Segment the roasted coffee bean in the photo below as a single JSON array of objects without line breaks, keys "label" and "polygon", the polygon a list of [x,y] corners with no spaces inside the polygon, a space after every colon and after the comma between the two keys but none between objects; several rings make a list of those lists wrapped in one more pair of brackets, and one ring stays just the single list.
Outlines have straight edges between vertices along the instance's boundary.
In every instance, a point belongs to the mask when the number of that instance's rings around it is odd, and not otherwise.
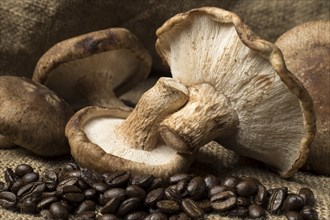
[{"label": "roasted coffee bean", "polygon": [[15,207],[17,200],[17,198],[15,194],[11,192],[6,191],[2,191],[1,193],[0,191],[0,206],[6,209],[11,209]]},{"label": "roasted coffee bean", "polygon": [[189,181],[187,188],[187,191],[191,198],[191,199],[196,200],[200,200],[205,195],[206,191],[206,184],[203,178],[199,176],[197,176],[193,178]]},{"label": "roasted coffee bean", "polygon": [[121,199],[115,197],[111,198],[100,210],[100,213],[105,214],[114,214],[119,206],[121,202]]},{"label": "roasted coffee bean", "polygon": [[223,191],[211,197],[211,204],[212,208],[216,211],[224,211],[228,210],[236,205],[237,199],[235,194],[231,191]]},{"label": "roasted coffee bean", "polygon": [[256,182],[252,180],[243,180],[238,183],[237,183],[235,187],[236,191],[237,194],[241,196],[248,197],[253,195],[257,192],[258,188],[258,186]]},{"label": "roasted coffee bean", "polygon": [[105,181],[111,188],[119,187],[123,187],[126,186],[126,185],[130,179],[131,175],[130,172],[121,171],[117,171],[119,172],[116,172],[106,178]]},{"label": "roasted coffee bean", "polygon": [[158,212],[154,212],[156,213],[152,213],[146,216],[144,220],[168,220],[167,214],[166,216],[165,214]]},{"label": "roasted coffee bean", "polygon": [[25,185],[26,184],[27,184],[38,181],[39,179],[39,174],[35,172],[30,172],[32,173],[28,173],[26,174],[21,178]]},{"label": "roasted coffee bean", "polygon": [[82,191],[78,186],[72,185],[67,185],[62,187],[57,191],[62,195],[63,195],[67,193],[82,193]]},{"label": "roasted coffee bean", "polygon": [[160,187],[162,187],[163,184],[163,180],[160,178],[155,178],[152,182],[150,186],[147,190],[147,191],[151,191]]},{"label": "roasted coffee bean", "polygon": [[131,184],[134,185],[136,185],[145,189],[149,188],[153,182],[153,180],[156,178],[152,175],[145,175],[141,176],[133,176],[131,180]]},{"label": "roasted coffee bean", "polygon": [[82,212],[78,214],[75,215],[74,219],[77,220],[92,220],[96,218],[96,214],[95,211],[86,211]]},{"label": "roasted coffee bean", "polygon": [[248,208],[246,207],[237,207],[233,209],[230,209],[227,214],[230,217],[238,217],[243,218],[247,216],[248,216]]},{"label": "roasted coffee bean", "polygon": [[296,194],[289,194],[286,198],[283,203],[283,207],[282,207],[285,212],[292,211],[299,211],[303,208],[304,204],[304,199],[300,196]]},{"label": "roasted coffee bean", "polygon": [[169,182],[171,184],[176,184],[180,181],[185,180],[183,181],[189,182],[194,176],[193,174],[183,173],[179,173],[177,174],[176,174],[170,177]]},{"label": "roasted coffee bean", "polygon": [[81,174],[81,170],[73,170],[69,172],[65,172],[61,177],[60,180],[62,180],[74,177],[75,178],[82,179]]},{"label": "roasted coffee bean", "polygon": [[69,213],[73,213],[73,212],[75,208],[75,206],[67,201],[65,200],[60,200],[59,203],[66,208],[69,212]]},{"label": "roasted coffee bean", "polygon": [[240,206],[247,207],[252,204],[251,203],[251,202],[248,198],[239,196],[238,198],[237,196],[237,200],[236,202],[237,206]]},{"label": "roasted coffee bean", "polygon": [[189,194],[187,190],[188,182],[184,181],[186,180],[182,180],[180,181],[176,184],[176,188],[175,188],[178,193],[183,197],[188,196],[188,194]]},{"label": "roasted coffee bean", "polygon": [[97,220],[118,220],[120,219],[116,217],[118,216],[111,214],[103,214],[105,215],[98,216]]},{"label": "roasted coffee bean", "polygon": [[276,213],[277,214],[279,213],[285,199],[288,191],[289,190],[285,187],[280,187],[282,188],[278,188],[271,190],[272,193],[269,199],[268,205],[267,209],[272,213]]},{"label": "roasted coffee bean", "polygon": [[48,190],[55,190],[57,186],[58,180],[58,174],[53,170],[48,170],[43,173],[43,178],[42,178],[45,183]]},{"label": "roasted coffee bean", "polygon": [[177,201],[171,200],[161,200],[156,203],[156,207],[163,213],[168,214],[173,214],[179,211],[180,210],[180,206]]},{"label": "roasted coffee bean", "polygon": [[255,204],[263,206],[265,203],[266,205],[267,199],[267,192],[266,187],[262,186],[264,185],[258,184],[258,189],[256,195],[254,197],[254,202]]},{"label": "roasted coffee bean", "polygon": [[22,179],[20,179],[18,180],[12,184],[9,185],[11,189],[12,192],[16,194],[20,188],[24,186],[25,184]]},{"label": "roasted coffee bean", "polygon": [[11,168],[6,168],[4,172],[4,175],[5,181],[11,184],[12,184],[18,180],[19,178],[14,172]]},{"label": "roasted coffee bean", "polygon": [[31,198],[28,198],[24,200],[21,205],[20,210],[21,213],[32,214],[37,214],[39,212],[37,206],[36,202]]},{"label": "roasted coffee bean", "polygon": [[124,219],[127,220],[140,220],[145,219],[148,215],[148,213],[143,211],[137,211],[130,213],[126,215]]},{"label": "roasted coffee bean", "polygon": [[5,190],[5,182],[0,181],[0,192]]},{"label": "roasted coffee bean", "polygon": [[77,186],[83,190],[90,188],[90,186],[82,180],[78,179],[78,181]]},{"label": "roasted coffee bean", "polygon": [[141,200],[139,198],[135,197],[132,197],[127,199],[120,204],[118,209],[117,212],[117,216],[122,217],[130,212],[135,211],[141,204]]},{"label": "roasted coffee bean", "polygon": [[136,197],[140,199],[142,201],[144,200],[147,194],[146,193],[144,189],[136,185],[129,185],[126,189],[126,195],[129,197]]},{"label": "roasted coffee bean", "polygon": [[233,191],[231,192],[235,193],[235,189],[232,187],[227,186],[223,185],[217,185],[213,187],[209,190],[208,194],[208,198],[210,198],[216,194],[220,192],[227,191]]},{"label": "roasted coffee bean", "polygon": [[294,211],[290,211],[286,213],[285,214],[285,215],[287,219],[288,220],[304,220],[303,216],[298,212]]},{"label": "roasted coffee bean", "polygon": [[206,199],[198,201],[197,200],[197,205],[206,213],[208,213],[212,211],[212,208],[210,200]]},{"label": "roasted coffee bean", "polygon": [[58,197],[52,196],[48,197],[47,197],[39,201],[38,205],[37,203],[37,208],[41,210],[42,209],[48,209],[51,204],[58,201],[59,200]]},{"label": "roasted coffee bean", "polygon": [[63,206],[60,202],[56,202],[50,205],[50,212],[53,218],[56,219],[68,219],[69,217],[69,212],[65,206]]},{"label": "roasted coffee bean", "polygon": [[317,220],[318,218],[318,214],[314,208],[310,206],[304,206],[300,212],[300,213],[305,220]]},{"label": "roasted coffee bean", "polygon": [[266,212],[264,208],[256,204],[251,204],[248,208],[248,212],[250,217],[253,218],[260,218],[266,216]]},{"label": "roasted coffee bean", "polygon": [[76,177],[70,177],[68,178],[63,180],[59,182],[56,188],[56,190],[60,192],[61,190],[62,192],[62,188],[66,186],[73,186],[73,185],[77,186],[79,181],[80,180]]},{"label": "roasted coffee bean", "polygon": [[33,172],[34,170],[30,165],[26,164],[21,164],[17,166],[16,166],[15,170],[15,174],[19,177],[20,177],[20,178],[29,173]]},{"label": "roasted coffee bean", "polygon": [[222,184],[223,185],[235,188],[235,187],[241,180],[240,178],[232,176],[228,176],[230,177],[225,178]]},{"label": "roasted coffee bean", "polygon": [[86,183],[91,187],[93,188],[93,185],[96,183],[102,182],[102,176],[95,172],[88,169],[81,169],[81,177],[85,183]]},{"label": "roasted coffee bean", "polygon": [[298,194],[304,199],[304,205],[309,206],[313,206],[315,202],[315,198],[314,194],[310,188],[307,188],[305,187],[300,189]]},{"label": "roasted coffee bean", "polygon": [[204,215],[204,211],[200,208],[196,202],[188,198],[183,200],[182,199],[181,207],[184,212],[189,216],[192,218],[196,219],[200,218]]},{"label": "roasted coffee bean", "polygon": [[79,166],[75,163],[70,162],[65,164],[64,163],[63,170],[65,172],[69,172],[75,170],[79,170]]},{"label": "roasted coffee bean", "polygon": [[72,193],[66,193],[62,195],[62,199],[63,198],[68,201],[71,202],[75,203],[79,203],[83,201],[84,199],[84,195],[81,193],[74,192]]},{"label": "roasted coffee bean", "polygon": [[206,183],[207,190],[209,190],[215,186],[220,184],[220,181],[216,176],[212,175],[208,175],[204,177],[205,185]]},{"label": "roasted coffee bean", "polygon": [[96,198],[98,194],[96,190],[92,188],[88,189],[85,189],[83,192],[85,199],[91,200],[96,199]]},{"label": "roasted coffee bean", "polygon": [[156,205],[156,203],[164,198],[164,189],[162,188],[159,188],[155,189],[149,192],[146,197],[144,202],[146,206],[152,207]]},{"label": "roasted coffee bean", "polygon": [[109,187],[106,183],[102,182],[96,182],[98,183],[94,183],[92,186],[92,188],[93,188],[98,191],[98,192],[103,193],[109,189]]},{"label": "roasted coffee bean", "polygon": [[28,197],[40,197],[43,191],[44,192],[46,188],[45,183],[39,181],[37,182],[33,182],[26,185],[21,188],[20,189],[17,193],[17,195],[20,199],[22,201],[26,199]]},{"label": "roasted coffee bean", "polygon": [[191,219],[186,213],[182,212],[179,213],[174,215],[172,215],[167,219],[170,220],[191,220]]},{"label": "roasted coffee bean", "polygon": [[90,200],[84,200],[84,201],[80,203],[78,207],[76,208],[75,213],[75,214],[79,214],[83,212],[90,211],[95,211],[96,207],[96,203],[94,201]]},{"label": "roasted coffee bean", "polygon": [[166,199],[171,200],[177,201],[179,203],[181,202],[182,198],[180,194],[176,189],[176,185],[172,185],[168,187],[167,187],[164,192],[164,195]]},{"label": "roasted coffee bean", "polygon": [[112,198],[117,198],[121,200],[119,201],[123,201],[125,200],[127,196],[126,194],[126,190],[122,188],[113,188],[108,190],[103,194],[105,201],[107,201]]},{"label": "roasted coffee bean", "polygon": [[41,200],[42,199],[50,197],[55,197],[59,198],[60,197],[60,193],[57,191],[49,191],[51,192],[44,191],[46,192],[42,192],[40,196]]}]

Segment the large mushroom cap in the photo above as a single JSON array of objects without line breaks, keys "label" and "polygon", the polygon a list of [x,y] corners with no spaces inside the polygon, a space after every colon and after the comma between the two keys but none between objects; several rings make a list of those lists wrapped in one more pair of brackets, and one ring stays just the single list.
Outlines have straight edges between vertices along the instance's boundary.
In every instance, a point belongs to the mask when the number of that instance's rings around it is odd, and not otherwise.
[{"label": "large mushroom cap", "polygon": [[[308,151],[308,147],[312,140],[315,132],[314,115],[311,98],[302,85],[286,68],[281,52],[277,47],[254,34],[241,20],[236,14],[218,8],[204,7],[176,15],[167,21],[157,31],[158,38],[156,44],[157,51],[165,63],[169,65],[174,79],[191,88],[191,95],[187,105],[164,121],[166,129],[162,136],[167,143],[181,146],[183,141],[187,145],[195,141],[193,136],[187,133],[197,136],[208,136],[205,132],[210,132],[223,126],[227,121],[218,121],[212,120],[213,126],[209,129],[200,129],[197,124],[217,113],[214,109],[221,109],[221,106],[209,105],[210,100],[205,103],[204,112],[199,109],[203,106],[196,107],[197,99],[203,99],[209,96],[209,92],[204,92],[200,97],[194,96],[194,92],[203,91],[212,91],[214,101],[221,94],[225,106],[232,111],[231,117],[237,117],[237,122],[232,124],[236,129],[224,140],[220,137],[216,138],[225,146],[232,149],[242,155],[254,158],[267,164],[274,168],[284,177],[292,176],[305,161]],[[195,115],[194,119],[188,116],[197,111],[201,111],[204,115]],[[177,140],[173,141],[172,129],[179,134]],[[205,144],[210,139],[205,138],[199,144]],[[217,136],[213,133],[211,139]],[[187,129],[191,124],[192,130]],[[192,104],[188,107],[190,100]]]},{"label": "large mushroom cap", "polygon": [[29,79],[12,76],[0,76],[0,133],[7,138],[10,142],[27,149],[39,155],[46,156],[54,156],[69,153],[69,146],[64,132],[65,126],[67,122],[73,113],[70,107],[52,91],[46,87]]},{"label": "large mushroom cap", "polygon": [[166,177],[177,172],[186,170],[190,165],[192,161],[192,155],[183,156],[164,144],[150,151],[146,151],[141,149],[133,149],[117,134],[115,128],[123,122],[130,112],[124,109],[118,108],[106,108],[91,106],[82,109],[74,114],[66,126],[66,132],[71,148],[71,153],[76,162],[82,166],[93,169],[100,172],[119,171],[129,171],[133,174],[142,174],[153,175],[157,177]]},{"label": "large mushroom cap", "polygon": [[35,69],[33,76],[33,80],[43,84],[50,88],[63,98],[77,110],[87,105],[109,106],[122,104],[113,94],[120,95],[147,77],[150,71],[151,65],[151,57],[134,35],[126,29],[120,28],[111,28],[103,30],[89,33],[68,39],[58,43],[48,50],[40,59]]},{"label": "large mushroom cap", "polygon": [[311,95],[313,99],[314,108],[316,115],[316,119],[317,131],[315,139],[312,143],[307,161],[308,168],[319,173],[326,174],[330,174],[330,165],[329,161],[330,155],[330,97],[329,99],[330,91],[330,20],[326,21],[313,21],[302,24],[288,31],[278,38],[275,43],[282,51],[288,68],[303,84]]}]

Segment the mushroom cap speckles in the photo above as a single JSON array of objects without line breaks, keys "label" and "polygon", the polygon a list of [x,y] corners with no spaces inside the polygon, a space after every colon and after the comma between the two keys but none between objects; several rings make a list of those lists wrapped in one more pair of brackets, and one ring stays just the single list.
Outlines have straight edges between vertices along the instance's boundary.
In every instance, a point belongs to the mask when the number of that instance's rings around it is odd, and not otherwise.
[{"label": "mushroom cap speckles", "polygon": [[[133,149],[127,146],[120,140],[110,140],[108,136],[116,136],[115,132],[108,131],[105,127],[110,126],[110,130],[114,130],[114,124],[119,123],[130,114],[130,111],[118,108],[104,108],[94,106],[84,108],[75,113],[66,126],[66,135],[69,141],[71,149],[71,153],[76,162],[85,167],[91,168],[100,172],[104,172],[124,170],[132,172],[134,174],[151,174],[158,177],[165,177],[174,173],[187,170],[192,162],[195,155],[182,155],[175,152],[171,149],[163,146],[162,149],[155,149],[152,151],[148,151]],[[157,155],[163,157],[157,160]],[[107,141],[112,142],[107,145]],[[113,123],[110,119],[114,119]],[[139,158],[142,154],[143,158]],[[104,144],[108,146],[101,146]],[[168,156],[172,158],[165,158]],[[119,150],[115,148],[120,148]]]},{"label": "mushroom cap speckles", "polygon": [[157,31],[157,37],[156,48],[163,61],[170,66],[173,77],[186,86],[191,86],[205,83],[209,83],[219,92],[228,98],[239,119],[239,124],[236,134],[227,140],[223,145],[229,147],[242,155],[248,156],[264,162],[274,168],[284,177],[292,176],[306,160],[309,145],[313,140],[315,132],[315,115],[313,110],[311,97],[294,75],[287,70],[281,52],[275,45],[262,39],[251,31],[236,14],[222,9],[210,7],[206,7],[191,10],[185,13],[179,14],[166,21]]},{"label": "mushroom cap speckles", "polygon": [[0,134],[4,135],[9,140],[15,144],[31,151],[39,155],[46,156],[54,156],[69,153],[69,147],[64,134],[64,129],[67,122],[73,113],[70,107],[53,92],[46,87],[29,79],[12,76],[0,76]]},{"label": "mushroom cap speckles", "polygon": [[54,91],[76,109],[91,105],[106,106],[111,106],[115,104],[112,100],[117,100],[116,104],[123,104],[115,97],[122,94],[146,78],[150,72],[152,60],[150,55],[135,36],[127,30],[123,28],[111,28],[85,34],[65,40],[56,44],[45,53],[39,60],[36,66],[33,76],[33,80],[45,85]]}]

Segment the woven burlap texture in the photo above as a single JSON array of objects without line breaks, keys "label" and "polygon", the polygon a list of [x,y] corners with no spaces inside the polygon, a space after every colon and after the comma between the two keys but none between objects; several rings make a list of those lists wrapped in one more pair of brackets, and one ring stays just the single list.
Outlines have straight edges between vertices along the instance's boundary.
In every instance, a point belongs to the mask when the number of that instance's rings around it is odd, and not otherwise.
[{"label": "woven burlap texture", "polygon": [[[291,192],[297,192],[302,187],[310,187],[315,194],[317,201],[315,207],[319,214],[320,220],[326,220],[330,219],[330,177],[318,176],[303,172],[299,172],[289,180],[285,180],[281,178],[276,174],[258,165],[241,165],[246,164],[239,156],[215,143],[211,143],[201,149],[196,161],[192,166],[190,171],[201,175],[212,174],[219,176],[221,178],[232,175],[241,177],[246,176],[251,176],[256,178],[268,188],[287,186]],[[72,161],[71,157],[55,158],[49,159],[38,157],[21,148],[16,148],[12,149],[0,149],[0,171],[0,181],[4,181],[3,169],[7,167],[14,168],[19,164],[24,163],[30,164],[38,172],[42,174],[44,170],[60,168],[64,163]],[[0,208],[0,219],[17,220],[50,219],[47,212],[42,212],[42,216],[33,216],[24,214],[20,214]],[[232,218],[228,218],[215,214],[210,214],[205,219],[215,220],[218,219],[234,219]],[[285,219],[285,216],[277,216],[271,215],[266,219]]]}]

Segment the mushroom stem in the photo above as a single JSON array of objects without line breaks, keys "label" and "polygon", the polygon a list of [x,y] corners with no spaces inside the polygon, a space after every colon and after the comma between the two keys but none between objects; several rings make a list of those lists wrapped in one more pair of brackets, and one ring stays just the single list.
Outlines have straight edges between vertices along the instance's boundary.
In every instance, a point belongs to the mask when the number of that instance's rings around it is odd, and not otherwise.
[{"label": "mushroom stem", "polygon": [[217,92],[213,86],[207,83],[204,83],[187,88],[189,89],[189,99],[185,106],[181,109],[168,117],[160,124],[159,128],[160,134],[167,145],[179,152],[184,153],[191,153],[196,149],[208,143],[217,137],[225,138],[234,133],[239,122],[236,112],[231,107],[229,100],[224,95]]},{"label": "mushroom stem", "polygon": [[149,151],[156,148],[158,140],[158,127],[161,121],[170,114],[182,107],[188,101],[188,89],[177,81],[171,78],[167,78],[161,77],[154,86],[143,95],[132,112],[123,123],[116,127],[116,132],[118,136],[121,136],[126,143],[133,148],[145,150]]}]

